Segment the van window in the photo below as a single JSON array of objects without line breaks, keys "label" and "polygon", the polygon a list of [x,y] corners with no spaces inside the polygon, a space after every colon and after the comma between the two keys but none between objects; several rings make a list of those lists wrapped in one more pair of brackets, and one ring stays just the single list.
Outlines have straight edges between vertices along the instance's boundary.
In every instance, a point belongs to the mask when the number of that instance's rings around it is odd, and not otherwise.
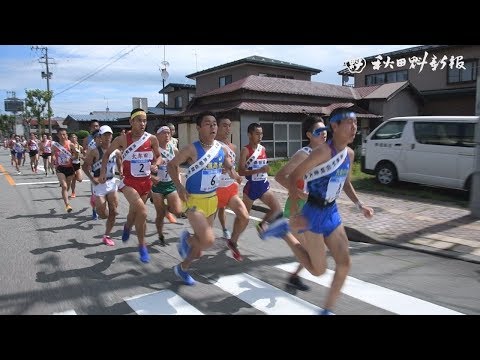
[{"label": "van window", "polygon": [[474,124],[464,123],[433,122],[414,122],[414,130],[416,141],[422,144],[434,145],[453,146],[472,147],[474,146],[473,135]]},{"label": "van window", "polygon": [[406,121],[391,121],[386,123],[382,126],[372,135],[371,140],[397,139],[401,137],[406,123]]}]

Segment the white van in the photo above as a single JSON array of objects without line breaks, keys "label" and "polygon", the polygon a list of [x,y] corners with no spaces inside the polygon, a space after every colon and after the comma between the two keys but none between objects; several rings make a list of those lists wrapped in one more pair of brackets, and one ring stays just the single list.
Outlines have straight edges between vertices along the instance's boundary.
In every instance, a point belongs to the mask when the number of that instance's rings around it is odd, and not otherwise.
[{"label": "white van", "polygon": [[475,164],[475,140],[474,133],[479,117],[475,116],[417,116],[413,117],[395,117],[384,122],[368,135],[362,147],[361,166],[362,171],[368,174],[374,174],[379,182],[386,185],[391,185],[398,180],[455,189],[470,190]]}]

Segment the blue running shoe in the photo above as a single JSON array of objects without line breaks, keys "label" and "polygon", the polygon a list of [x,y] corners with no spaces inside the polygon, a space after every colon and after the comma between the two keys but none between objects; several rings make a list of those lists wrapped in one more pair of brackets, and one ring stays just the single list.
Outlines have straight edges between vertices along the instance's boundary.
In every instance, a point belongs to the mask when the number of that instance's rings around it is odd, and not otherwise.
[{"label": "blue running shoe", "polygon": [[181,265],[179,264],[175,266],[174,267],[174,273],[180,278],[181,278],[184,283],[185,284],[191,286],[195,285],[195,280],[185,271],[181,269]]},{"label": "blue running shoe", "polygon": [[95,209],[92,209],[92,220],[97,220],[99,219],[98,214],[97,214]]},{"label": "blue running shoe", "polygon": [[334,313],[327,309],[322,309],[319,314],[320,315],[335,315]]},{"label": "blue running shoe", "polygon": [[144,263],[148,263],[150,259],[148,251],[146,246],[140,246],[139,248],[140,260]]},{"label": "blue running shoe", "polygon": [[127,242],[129,240],[130,234],[130,229],[127,225],[126,223],[123,228],[122,239],[123,242]]},{"label": "blue running shoe", "polygon": [[190,247],[187,241],[187,240],[190,236],[190,233],[186,230],[184,230],[180,236],[180,240],[178,245],[177,246],[178,251],[182,259],[185,259],[190,251]]},{"label": "blue running shoe", "polygon": [[259,234],[261,239],[264,240],[268,238],[269,237],[276,237],[281,238],[287,234],[290,231],[289,228],[288,220],[285,218],[281,218],[277,220],[276,220],[270,224],[268,228],[266,230]]}]

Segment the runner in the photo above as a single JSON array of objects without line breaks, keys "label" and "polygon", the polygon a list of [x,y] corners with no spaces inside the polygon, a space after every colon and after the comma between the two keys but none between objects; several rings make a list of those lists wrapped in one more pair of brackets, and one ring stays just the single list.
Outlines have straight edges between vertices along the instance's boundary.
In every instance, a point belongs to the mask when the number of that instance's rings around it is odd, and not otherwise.
[{"label": "runner", "polygon": [[269,222],[272,230],[278,226],[286,225],[287,221],[281,216],[283,215],[280,203],[270,189],[270,185],[268,179],[268,173],[269,169],[267,158],[266,150],[260,143],[263,136],[263,131],[261,125],[257,123],[252,123],[247,128],[249,144],[242,148],[240,155],[239,168],[239,174],[246,177],[247,181],[243,190],[243,201],[249,214],[255,200],[259,199],[266,204],[269,210],[257,226],[257,230],[261,238],[268,225]]},{"label": "runner", "polygon": [[80,163],[82,158],[84,158],[84,153],[83,148],[78,142],[77,135],[73,133],[70,136],[70,140],[75,150],[74,150],[72,163],[75,171],[75,175],[72,180],[71,189],[71,198],[76,198],[76,194],[75,192],[76,186],[76,182],[82,182],[82,172],[80,168],[81,164]]},{"label": "runner", "polygon": [[[298,164],[305,160],[311,152],[313,148],[325,142],[327,137],[327,132],[322,118],[318,116],[308,116],[303,123],[302,126],[305,136],[309,141],[308,145],[298,150],[284,166],[280,170],[275,177],[276,181],[283,186],[288,189],[288,177]],[[304,283],[298,275],[300,271],[305,267],[300,263],[296,270],[291,275],[288,281],[288,285],[303,291],[309,290],[309,286]],[[297,206],[301,209],[305,203],[308,195],[306,192],[303,179],[297,183],[298,190],[298,194],[300,198],[297,202]],[[290,198],[287,198],[284,210],[284,217],[289,218],[290,216]],[[295,237],[303,243],[304,242],[304,238],[302,234],[295,233]],[[285,236],[293,236],[293,233],[289,233]],[[289,224],[294,228],[295,228],[295,224]],[[322,127],[326,131],[321,131]],[[312,134],[318,134],[315,136]]]},{"label": "runner", "polygon": [[[182,209],[182,205],[173,181],[167,171],[167,165],[178,153],[178,149],[173,146],[171,142],[171,134],[169,126],[159,126],[156,132],[156,136],[158,140],[162,157],[164,162],[159,168],[157,173],[152,172],[152,180],[154,184],[152,187],[152,198],[156,211],[156,218],[155,222],[161,246],[166,246],[165,239],[163,233],[163,220],[168,214],[173,217],[172,212],[177,215],[181,213]],[[165,205],[165,200],[167,201],[167,205]]]},{"label": "runner", "polygon": [[73,144],[69,141],[66,129],[58,129],[59,142],[52,142],[52,159],[56,166],[56,172],[61,188],[62,197],[64,201],[66,211],[69,213],[73,210],[68,201],[68,191],[70,190],[71,182],[75,173],[72,161],[73,159],[72,154],[74,151]]},{"label": "runner", "polygon": [[[332,111],[330,119],[330,127],[333,134],[333,138],[315,148],[308,157],[295,168],[288,178],[289,194],[291,201],[291,224],[303,224],[305,240],[304,246],[294,237],[286,237],[287,242],[299,261],[312,275],[319,276],[325,272],[327,267],[326,247],[329,249],[335,262],[335,273],[321,314],[330,315],[351,267],[348,239],[335,201],[343,189],[347,195],[351,199],[366,218],[371,218],[374,212],[372,208],[361,203],[350,181],[354,151],[346,145],[353,142],[357,129],[357,121],[355,113],[343,108],[339,108]],[[301,215],[297,214],[298,207],[296,202],[299,198],[297,182],[304,177],[307,184],[309,194],[307,202],[301,210]]]},{"label": "runner", "polygon": [[105,125],[99,128],[99,132],[101,139],[101,144],[95,149],[88,150],[87,156],[82,166],[82,169],[93,185],[93,190],[95,197],[95,205],[96,213],[103,219],[107,219],[106,223],[105,232],[102,239],[103,243],[109,246],[114,246],[115,244],[110,235],[116,219],[118,206],[117,185],[118,179],[114,177],[116,168],[121,175],[122,173],[122,155],[119,149],[112,152],[108,160],[106,172],[106,183],[99,183],[100,169],[103,155],[108,149],[112,140],[113,132],[109,126]]},{"label": "runner", "polygon": [[[167,164],[168,173],[175,184],[180,198],[184,203],[184,210],[194,232],[192,236],[186,229],[181,235],[178,250],[183,261],[174,267],[174,272],[187,285],[194,285],[195,281],[187,271],[192,262],[201,256],[202,250],[206,250],[214,244],[215,239],[213,224],[218,202],[216,191],[223,167],[230,171],[232,166],[228,153],[228,149],[215,140],[217,132],[217,122],[213,113],[207,111],[198,115],[196,119],[199,140],[182,148],[172,161]],[[185,187],[181,184],[178,168],[184,161],[189,164]]]},{"label": "runner", "polygon": [[44,165],[45,175],[47,178],[48,176],[48,170],[50,169],[53,176],[55,173],[53,163],[51,158],[52,154],[52,140],[48,139],[47,134],[43,134],[42,136],[42,140],[40,143],[40,155],[42,156]]},{"label": "runner", "polygon": [[116,137],[103,155],[102,160],[102,165],[99,180],[100,183],[106,183],[106,176],[107,164],[111,153],[118,149],[124,149],[123,154],[123,177],[118,188],[124,195],[129,204],[129,211],[126,222],[123,229],[122,240],[124,242],[128,241],[130,236],[131,227],[135,225],[139,246],[140,261],[148,263],[150,259],[145,239],[147,212],[145,202],[151,190],[152,184],[151,175],[151,171],[158,171],[158,166],[162,164],[162,158],[160,152],[157,138],[153,135],[145,131],[147,120],[147,115],[145,111],[139,107],[131,111],[130,124],[132,129],[127,134]]},{"label": "runner", "polygon": [[[223,116],[218,118],[217,122],[218,128],[216,138],[223,146],[227,148],[233,166],[232,171],[233,179],[229,173],[222,173],[217,189],[218,203],[218,215],[223,231],[223,235],[232,254],[235,260],[242,262],[243,258],[238,248],[238,242],[240,234],[244,231],[248,224],[249,220],[248,212],[244,204],[238,195],[239,184],[241,184],[242,178],[236,173],[235,168],[236,153],[237,147],[230,141],[231,133],[231,120],[227,117]],[[226,214],[225,209],[228,205],[236,215],[233,226],[233,234],[226,227]]]}]

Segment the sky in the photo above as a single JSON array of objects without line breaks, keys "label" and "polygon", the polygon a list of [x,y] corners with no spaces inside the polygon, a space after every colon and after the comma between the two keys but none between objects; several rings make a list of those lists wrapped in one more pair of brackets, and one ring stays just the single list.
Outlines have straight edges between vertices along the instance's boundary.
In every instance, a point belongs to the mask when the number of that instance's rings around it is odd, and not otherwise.
[{"label": "sky", "polygon": [[[323,70],[318,74],[312,77],[312,81],[341,85],[341,76],[336,73],[344,68],[343,64],[350,59],[373,56],[418,45],[214,45],[34,45],[0,45],[0,93],[4,99],[12,96],[12,90],[17,98],[25,99],[25,90],[40,89],[47,90],[47,80],[41,77],[42,71],[46,71],[46,65],[40,61],[45,52],[36,48],[48,48],[49,70],[52,74],[49,85],[54,95],[51,105],[55,118],[70,115],[88,114],[94,111],[105,111],[107,107],[112,111],[132,111],[132,97],[148,98],[148,106],[153,107],[163,100],[161,71],[162,61],[168,61],[167,71],[169,76],[165,83],[195,84],[187,75],[213,67],[255,55]],[[4,105],[1,104],[0,113],[11,114],[4,111]]]}]

